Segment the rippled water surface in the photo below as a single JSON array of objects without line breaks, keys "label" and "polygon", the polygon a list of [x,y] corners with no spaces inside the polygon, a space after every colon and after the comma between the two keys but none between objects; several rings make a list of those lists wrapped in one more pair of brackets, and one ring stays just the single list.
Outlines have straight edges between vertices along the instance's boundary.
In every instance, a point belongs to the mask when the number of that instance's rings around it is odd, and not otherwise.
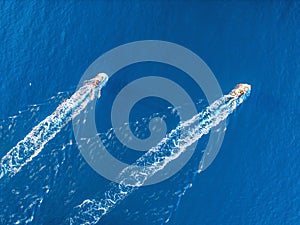
[{"label": "rippled water surface", "polygon": [[[18,3],[8,1],[0,3],[0,97],[0,154],[1,158],[36,125],[55,110],[58,105],[76,91],[77,84],[85,70],[95,59],[105,52],[119,45],[136,40],[151,39],[165,40],[185,46],[200,56],[213,71],[224,93],[228,93],[236,83],[248,83],[252,85],[252,95],[227,121],[226,135],[220,152],[210,168],[197,175],[198,165],[208,140],[207,135],[199,140],[195,153],[189,163],[173,177],[156,185],[141,187],[100,220],[99,224],[114,225],[154,225],[167,223],[177,225],[218,224],[298,224],[300,219],[299,146],[299,111],[300,63],[299,59],[300,43],[300,5],[296,2],[211,2],[168,2],[162,1],[98,2],[94,1],[72,2],[23,1]],[[61,224],[76,211],[75,207],[87,199],[92,199],[110,189],[110,183],[93,171],[81,156],[75,142],[71,124],[67,124],[53,140],[47,143],[41,153],[11,178],[0,179],[0,224]],[[110,109],[114,98],[125,85],[142,76],[157,75],[171,79],[179,83],[186,89],[200,112],[208,105],[202,92],[182,71],[156,63],[142,63],[129,66],[118,72],[103,92],[96,109],[99,133],[109,134],[111,126],[109,119],[99,120],[110,116]],[[177,126],[179,120],[175,109],[168,102],[154,98],[145,100],[134,107],[130,121],[138,136],[144,138],[150,135],[146,125],[152,115],[164,115],[169,131]],[[118,141],[111,138],[111,153],[119,159],[133,163],[141,153],[126,153]]]}]

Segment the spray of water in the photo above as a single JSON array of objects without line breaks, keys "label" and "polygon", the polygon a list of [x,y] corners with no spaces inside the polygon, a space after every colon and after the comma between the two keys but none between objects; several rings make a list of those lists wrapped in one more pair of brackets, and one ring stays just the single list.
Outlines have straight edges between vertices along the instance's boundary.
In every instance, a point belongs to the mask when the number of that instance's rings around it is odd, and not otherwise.
[{"label": "spray of water", "polygon": [[56,134],[60,132],[63,127],[80,113],[86,106],[86,105],[96,97],[100,97],[102,87],[106,84],[108,77],[105,73],[99,73],[96,77],[85,82],[82,87],[77,90],[71,97],[59,105],[53,113],[47,117],[37,125],[26,135],[24,139],[18,142],[0,161],[0,179],[6,176],[10,177],[14,175],[25,165],[38,155],[47,143],[54,138]]},{"label": "spray of water", "polygon": [[250,95],[251,89],[250,85],[244,84],[239,84],[227,95],[224,96],[214,102],[202,112],[196,115],[190,119],[181,123],[156,145],[148,151],[133,164],[122,171],[119,176],[119,183],[113,183],[108,191],[104,193],[103,197],[99,199],[88,199],[84,201],[80,205],[76,207],[77,213],[66,221],[70,224],[96,224],[105,215],[132,192],[144,184],[146,180],[165,167],[168,163],[177,158],[191,145],[203,136],[209,132],[211,128],[217,125],[224,120]]}]

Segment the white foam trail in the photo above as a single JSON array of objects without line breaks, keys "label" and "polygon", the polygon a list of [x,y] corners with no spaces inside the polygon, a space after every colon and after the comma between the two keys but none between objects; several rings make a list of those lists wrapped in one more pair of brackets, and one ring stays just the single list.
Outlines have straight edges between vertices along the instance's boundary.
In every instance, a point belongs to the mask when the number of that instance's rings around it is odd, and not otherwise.
[{"label": "white foam trail", "polygon": [[18,142],[0,161],[0,179],[6,176],[10,177],[14,175],[25,165],[38,155],[46,144],[69,122],[75,117],[85,108],[87,104],[95,98],[95,96],[99,98],[101,89],[106,83],[108,79],[107,75],[103,73],[99,73],[96,77],[85,82],[82,87],[77,90],[70,98],[60,104],[52,114],[46,118],[33,128],[31,132],[26,135],[24,139]]},{"label": "white foam trail", "polygon": [[95,199],[88,199],[84,201],[78,206],[75,208],[78,210],[77,214],[68,219],[67,222],[71,224],[95,224],[122,200],[136,189],[144,184],[147,179],[162,169],[171,161],[177,158],[191,145],[199,139],[205,134],[209,133],[210,129],[226,119],[236,108],[239,105],[250,95],[251,88],[250,85],[244,84],[239,84],[229,94],[222,97],[213,103],[202,112],[196,115],[190,119],[182,123],[176,128],[173,130],[154,147],[149,150],[132,165],[127,167],[120,173],[119,180],[120,180],[119,184],[112,184],[111,189],[104,193],[103,198],[99,200]]}]

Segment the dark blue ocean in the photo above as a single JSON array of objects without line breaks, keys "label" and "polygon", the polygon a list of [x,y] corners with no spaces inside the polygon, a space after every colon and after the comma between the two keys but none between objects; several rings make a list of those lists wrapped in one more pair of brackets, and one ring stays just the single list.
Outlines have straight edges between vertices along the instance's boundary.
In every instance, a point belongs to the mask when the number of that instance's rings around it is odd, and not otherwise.
[{"label": "dark blue ocean", "polygon": [[[184,46],[202,58],[214,73],[224,93],[228,93],[237,83],[249,83],[252,87],[251,97],[226,120],[227,126],[225,137],[219,153],[213,164],[200,174],[195,175],[207,138],[200,139],[194,156],[176,175],[161,183],[140,188],[119,204],[98,223],[109,225],[156,225],[160,224],[191,225],[300,224],[300,123],[299,91],[300,85],[300,3],[296,1],[202,1],[156,1],[0,1],[0,97],[0,154],[1,158],[36,125],[47,116],[65,99],[75,92],[80,78],[91,63],[104,53],[120,45],[139,40],[163,40]],[[43,151],[11,178],[0,180],[0,224],[62,224],[84,200],[91,199],[107,190],[110,182],[96,173],[83,159],[76,145],[70,123],[52,140],[45,147]],[[139,63],[123,70],[108,82],[97,105],[98,130],[106,130],[111,127],[109,115],[113,99],[124,86],[135,79],[153,74],[169,77],[175,73],[174,81],[182,82],[183,72],[157,63]],[[161,113],[170,107],[168,102],[157,99],[146,99],[133,109],[132,121],[141,117],[148,117],[157,112]],[[200,112],[207,104],[204,95],[195,84],[187,88],[194,101],[203,100],[197,107]],[[173,128],[178,122],[176,115],[167,114],[168,129]],[[129,154],[122,159],[132,163],[137,155]],[[145,137],[150,132],[145,128]]]}]

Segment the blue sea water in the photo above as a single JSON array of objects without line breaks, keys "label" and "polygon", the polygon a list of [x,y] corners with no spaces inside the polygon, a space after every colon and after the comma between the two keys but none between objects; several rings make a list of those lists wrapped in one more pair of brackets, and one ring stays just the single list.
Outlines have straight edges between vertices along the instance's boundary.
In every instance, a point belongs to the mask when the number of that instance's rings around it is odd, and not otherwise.
[{"label": "blue sea water", "polygon": [[[178,174],[162,183],[141,188],[123,201],[98,223],[118,225],[131,224],[147,225],[168,223],[176,225],[217,224],[300,224],[300,190],[299,129],[300,45],[300,2],[238,1],[229,2],[167,1],[55,1],[23,2],[6,1],[0,3],[0,75],[0,94],[1,98],[0,113],[0,156],[2,157],[40,121],[50,114],[62,101],[75,91],[77,83],[88,66],[103,53],[122,44],[138,40],[151,39],[170,41],[184,46],[199,55],[213,71],[224,93],[228,92],[238,83],[248,83],[252,85],[252,95],[227,122],[227,130],[221,150],[216,159],[208,169],[194,177],[200,157],[197,153]],[[74,143],[71,126],[67,126],[55,139],[48,143],[43,152],[9,181],[0,181],[0,224],[26,223],[37,224],[61,224],[82,201],[107,190],[109,182],[94,172],[85,162]],[[99,111],[109,112],[113,98],[121,88],[134,79],[151,74],[185,76],[174,69],[153,63],[145,63],[124,69],[103,91]],[[160,112],[169,107],[167,102],[154,103],[146,101],[133,112],[144,117],[154,112]],[[189,90],[193,100],[205,99],[203,93],[196,87],[190,85]],[[198,151],[205,147],[207,136],[199,143]],[[110,128],[106,118],[99,130]],[[175,117],[170,123],[171,128],[179,119]],[[192,181],[193,186],[180,197]],[[199,111],[205,106],[200,104]]]}]

